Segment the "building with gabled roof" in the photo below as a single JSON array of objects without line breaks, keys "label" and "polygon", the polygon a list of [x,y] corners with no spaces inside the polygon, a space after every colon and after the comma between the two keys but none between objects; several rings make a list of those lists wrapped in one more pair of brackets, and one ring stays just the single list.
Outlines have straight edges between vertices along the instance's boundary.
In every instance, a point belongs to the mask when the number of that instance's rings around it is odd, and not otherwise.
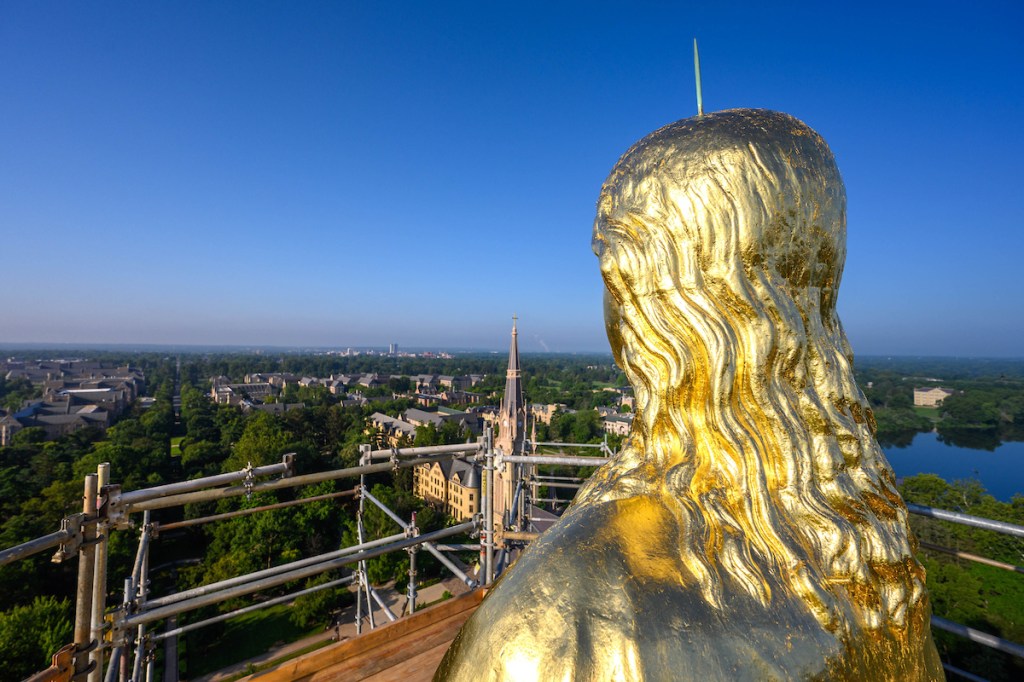
[{"label": "building with gabled roof", "polygon": [[414,467],[413,493],[457,521],[469,520],[481,510],[481,498],[480,473],[477,467],[470,463],[457,459],[453,459]]}]

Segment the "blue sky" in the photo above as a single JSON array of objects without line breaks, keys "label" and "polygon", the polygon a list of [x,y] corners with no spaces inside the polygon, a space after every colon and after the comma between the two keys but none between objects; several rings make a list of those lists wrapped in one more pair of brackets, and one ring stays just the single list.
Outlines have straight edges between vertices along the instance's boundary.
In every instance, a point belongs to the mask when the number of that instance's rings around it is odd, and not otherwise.
[{"label": "blue sky", "polygon": [[519,313],[523,350],[605,350],[599,274],[588,243],[599,185],[622,152],[652,129],[695,113],[691,39],[700,40],[706,111],[745,106],[786,110],[818,130],[833,148],[848,188],[849,243],[839,310],[857,354],[1024,355],[1022,163],[1024,159],[1024,11],[1017,2],[852,4],[844,9],[820,3],[263,3],[257,2],[7,3],[0,5],[0,343],[29,342],[428,346],[506,348],[511,314]]}]

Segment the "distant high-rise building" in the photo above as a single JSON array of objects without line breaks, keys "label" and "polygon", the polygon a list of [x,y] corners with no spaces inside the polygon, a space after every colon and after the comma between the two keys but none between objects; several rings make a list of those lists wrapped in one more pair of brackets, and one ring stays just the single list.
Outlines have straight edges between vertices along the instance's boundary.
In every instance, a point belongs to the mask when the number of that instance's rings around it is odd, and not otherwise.
[{"label": "distant high-rise building", "polygon": [[390,344],[389,345],[389,355],[393,355],[391,356],[397,355],[398,351],[398,344],[396,343],[392,343]]}]

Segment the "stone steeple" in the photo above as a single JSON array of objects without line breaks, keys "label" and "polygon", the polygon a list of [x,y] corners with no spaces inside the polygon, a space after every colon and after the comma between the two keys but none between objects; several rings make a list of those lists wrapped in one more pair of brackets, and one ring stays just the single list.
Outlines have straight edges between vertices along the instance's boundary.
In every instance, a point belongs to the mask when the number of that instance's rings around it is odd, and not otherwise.
[{"label": "stone steeple", "polygon": [[[498,415],[498,433],[495,443],[495,448],[505,455],[524,454],[524,446],[527,431],[526,420],[526,407],[523,395],[522,378],[518,347],[517,317],[513,316],[513,324],[505,389]],[[512,507],[516,482],[516,469],[513,465],[505,463],[495,473],[495,489],[494,512],[496,522],[502,527],[507,527],[509,518],[513,515]]]},{"label": "stone steeple", "polygon": [[522,379],[517,338],[517,318],[513,315],[513,324],[505,389],[498,415],[499,433],[495,443],[506,454],[522,454],[526,431],[526,408],[523,396]]}]

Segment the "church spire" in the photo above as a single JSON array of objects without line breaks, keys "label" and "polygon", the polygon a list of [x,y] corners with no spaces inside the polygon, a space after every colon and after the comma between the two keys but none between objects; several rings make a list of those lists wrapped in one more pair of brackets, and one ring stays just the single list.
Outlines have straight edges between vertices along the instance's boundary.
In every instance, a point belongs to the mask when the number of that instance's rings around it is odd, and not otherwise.
[{"label": "church spire", "polygon": [[499,413],[499,436],[495,444],[502,448],[504,452],[508,454],[521,452],[526,429],[526,412],[523,394],[522,378],[518,346],[518,335],[517,322],[518,318],[514,314],[510,346],[508,368],[506,374],[506,385]]}]

